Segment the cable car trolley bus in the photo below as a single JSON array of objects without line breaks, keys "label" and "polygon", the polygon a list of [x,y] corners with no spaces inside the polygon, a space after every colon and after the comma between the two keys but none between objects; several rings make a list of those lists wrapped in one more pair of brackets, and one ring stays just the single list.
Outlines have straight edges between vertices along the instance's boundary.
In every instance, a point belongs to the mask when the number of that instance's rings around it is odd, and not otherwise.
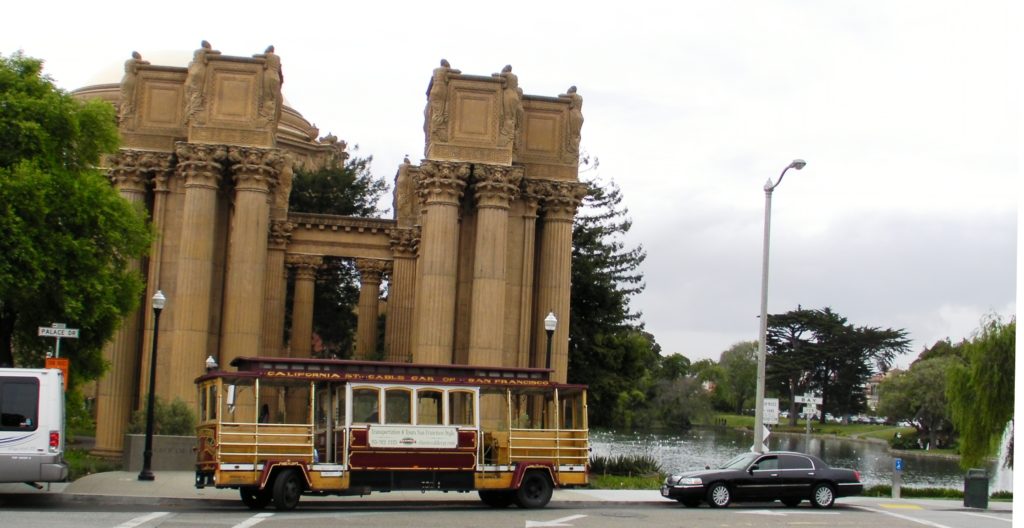
[{"label": "cable car trolley bus", "polygon": [[549,369],[432,365],[342,360],[243,357],[233,360],[234,372],[216,371],[197,378],[200,419],[197,429],[196,487],[236,488],[248,507],[259,510],[271,504],[281,510],[295,509],[301,495],[364,495],[374,491],[409,490],[476,491],[487,506],[545,507],[555,487],[586,486],[589,451],[585,386],[552,383]]}]

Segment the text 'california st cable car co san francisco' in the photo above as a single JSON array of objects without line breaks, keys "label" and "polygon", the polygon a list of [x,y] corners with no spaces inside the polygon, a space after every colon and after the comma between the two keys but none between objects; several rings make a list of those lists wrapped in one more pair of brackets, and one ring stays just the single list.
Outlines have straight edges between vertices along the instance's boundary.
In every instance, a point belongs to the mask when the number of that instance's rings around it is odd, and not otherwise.
[{"label": "text 'california st cable car co san francisco'", "polygon": [[482,501],[491,506],[543,507],[549,502],[554,488],[586,485],[589,453],[585,386],[552,382],[549,369],[484,367],[460,365],[429,365],[345,360],[241,357],[231,363],[238,370],[212,372],[197,379],[200,410],[197,457],[196,487],[239,488],[242,501],[255,510],[272,504],[279,509],[294,509],[302,494],[329,495],[367,494],[373,491],[409,490],[478,491]]}]

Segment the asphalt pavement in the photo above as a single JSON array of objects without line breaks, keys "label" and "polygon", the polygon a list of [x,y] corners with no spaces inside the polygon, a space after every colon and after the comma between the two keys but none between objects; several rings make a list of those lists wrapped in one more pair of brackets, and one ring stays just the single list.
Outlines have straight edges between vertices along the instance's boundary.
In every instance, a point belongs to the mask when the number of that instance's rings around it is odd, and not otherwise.
[{"label": "asphalt pavement", "polygon": [[[187,471],[155,471],[155,481],[139,481],[137,473],[117,471],[92,474],[69,483],[43,484],[40,490],[24,484],[0,484],[0,506],[15,503],[23,505],[56,501],[75,503],[196,506],[221,504],[226,505],[239,504],[238,490],[209,488],[200,489],[194,488],[194,473]],[[576,503],[641,504],[648,503],[664,505],[668,503],[657,490],[627,490],[559,489],[554,491],[552,502],[569,504]],[[376,492],[368,496],[303,496],[302,501],[323,501],[363,503],[372,501],[431,502],[480,502],[476,493],[397,491],[388,493]],[[964,509],[962,500],[906,499],[896,500],[874,497],[847,497],[837,500],[838,504],[890,507],[918,506],[930,509]],[[1012,512],[1012,503],[989,501],[989,511]]]}]

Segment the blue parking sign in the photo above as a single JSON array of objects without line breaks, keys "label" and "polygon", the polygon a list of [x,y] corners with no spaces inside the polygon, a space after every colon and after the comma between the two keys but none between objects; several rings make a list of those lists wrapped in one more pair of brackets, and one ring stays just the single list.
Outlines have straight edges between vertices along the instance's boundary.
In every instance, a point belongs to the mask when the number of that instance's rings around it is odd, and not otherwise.
[{"label": "blue parking sign", "polygon": [[904,471],[903,470],[903,462],[902,458],[895,458],[894,461],[894,465],[895,471],[900,472]]}]

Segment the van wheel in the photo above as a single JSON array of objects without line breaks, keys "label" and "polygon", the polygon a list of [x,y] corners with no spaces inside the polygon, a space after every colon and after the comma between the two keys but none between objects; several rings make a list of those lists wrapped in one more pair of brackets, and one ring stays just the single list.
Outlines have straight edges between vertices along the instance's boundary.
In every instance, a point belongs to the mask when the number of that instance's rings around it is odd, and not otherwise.
[{"label": "van wheel", "polygon": [[256,487],[246,486],[248,487],[241,487],[239,490],[242,502],[249,508],[253,510],[262,510],[271,502],[272,498],[270,490],[260,490]]},{"label": "van wheel", "polygon": [[290,470],[279,474],[275,480],[273,487],[273,498],[275,508],[279,510],[292,510],[297,506],[304,487],[299,475],[297,471]]},{"label": "van wheel", "polygon": [[479,495],[482,502],[490,507],[499,508],[505,508],[512,504],[516,499],[515,492],[506,490],[479,490]]},{"label": "van wheel", "polygon": [[539,471],[528,471],[524,477],[519,488],[515,494],[515,500],[519,507],[528,509],[539,508],[546,506],[552,497],[553,489],[552,483],[546,474]]}]

